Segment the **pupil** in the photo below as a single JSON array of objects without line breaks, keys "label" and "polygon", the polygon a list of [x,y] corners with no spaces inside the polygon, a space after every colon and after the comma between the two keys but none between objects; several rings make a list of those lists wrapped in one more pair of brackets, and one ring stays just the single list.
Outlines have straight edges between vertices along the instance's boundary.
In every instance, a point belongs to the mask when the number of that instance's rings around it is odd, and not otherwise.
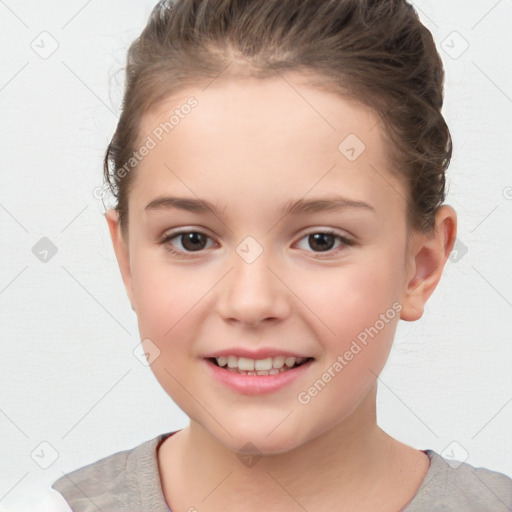
[{"label": "pupil", "polygon": [[[309,243],[312,248],[324,251],[332,249],[335,237],[331,234],[327,233],[317,233],[309,235]],[[204,249],[205,239],[201,233],[191,232],[182,235],[182,243],[185,248],[192,251]]]},{"label": "pupil", "polygon": [[[313,234],[309,236],[309,242],[311,247],[315,249],[315,245],[322,250],[328,250],[333,247],[334,239],[334,235],[326,233],[316,233],[318,234]],[[332,243],[325,243],[325,237],[329,238]]]},{"label": "pupil", "polygon": [[[192,233],[187,233],[182,235],[182,243],[185,248],[192,251],[197,250],[201,250],[204,246],[205,241],[203,235],[195,232],[190,232]],[[193,245],[199,243],[200,247],[195,246]],[[201,238],[203,238],[202,243],[201,242]]]}]

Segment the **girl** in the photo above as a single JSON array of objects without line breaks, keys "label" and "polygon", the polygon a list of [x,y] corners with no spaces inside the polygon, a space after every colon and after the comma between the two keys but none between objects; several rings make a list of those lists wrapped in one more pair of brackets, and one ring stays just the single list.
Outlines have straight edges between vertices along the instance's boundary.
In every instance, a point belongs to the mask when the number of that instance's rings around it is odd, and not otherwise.
[{"label": "girl", "polygon": [[503,474],[446,459],[432,450],[417,450],[390,437],[376,423],[376,384],[391,349],[398,320],[417,321],[439,281],[456,236],[456,213],[445,201],[445,176],[452,150],[450,134],[442,115],[444,70],[430,33],[420,22],[413,8],[403,0],[181,0],[158,3],[141,35],[129,49],[123,112],[105,156],[105,175],[118,203],[105,214],[126,291],[137,317],[145,356],[161,386],[191,419],[188,428],[163,434],[134,448],[114,454],[59,478],[52,486],[63,510],[86,511],[367,511],[503,511],[511,509],[512,480]]}]

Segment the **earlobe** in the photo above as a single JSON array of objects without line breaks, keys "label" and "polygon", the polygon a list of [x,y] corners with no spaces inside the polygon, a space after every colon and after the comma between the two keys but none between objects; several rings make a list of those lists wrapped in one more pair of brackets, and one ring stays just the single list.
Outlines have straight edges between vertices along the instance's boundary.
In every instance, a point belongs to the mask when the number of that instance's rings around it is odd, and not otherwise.
[{"label": "earlobe", "polygon": [[432,233],[418,234],[412,244],[410,253],[407,257],[413,259],[411,267],[412,275],[406,284],[402,300],[402,309],[400,318],[407,321],[418,320],[423,314],[425,304],[435,289],[440,279],[447,260],[453,248],[455,242],[457,226],[457,219],[455,210],[447,205],[443,205],[438,208],[435,218],[435,227]]},{"label": "earlobe", "polygon": [[124,239],[120,228],[118,212],[114,209],[108,209],[105,214],[116,257],[119,267],[125,288],[133,310],[136,312],[134,298],[129,253],[127,243]]}]

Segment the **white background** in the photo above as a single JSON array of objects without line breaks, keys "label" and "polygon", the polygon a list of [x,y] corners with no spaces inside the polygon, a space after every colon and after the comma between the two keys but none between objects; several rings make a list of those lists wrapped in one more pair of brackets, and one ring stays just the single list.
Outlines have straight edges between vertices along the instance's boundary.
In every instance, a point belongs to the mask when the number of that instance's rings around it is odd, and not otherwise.
[{"label": "white background", "polygon": [[[66,1],[5,0],[0,2],[1,104],[0,245],[1,381],[0,392],[0,510],[24,510],[62,474],[161,434],[187,426],[187,418],[163,391],[148,367],[143,366],[132,353],[139,342],[136,318],[125,293],[105,221],[103,204],[92,192],[102,185],[102,158],[119,116],[126,53],[129,43],[140,33],[154,4],[154,0]],[[379,382],[378,422],[390,435],[418,449],[429,448],[512,476],[512,340],[512,199],[512,64],[512,0],[416,1],[419,17],[433,34],[446,68],[445,116],[454,138],[454,156],[448,173],[449,191],[447,202],[459,212],[459,241],[466,247],[448,261],[442,281],[428,303],[424,317],[415,323],[400,323],[395,344]],[[58,250],[46,263],[39,260],[31,250],[42,237],[48,237]],[[47,51],[55,39],[59,47],[49,58],[42,58],[30,45],[42,51],[42,37]],[[54,449],[59,456],[46,470],[37,465],[50,462]]]}]

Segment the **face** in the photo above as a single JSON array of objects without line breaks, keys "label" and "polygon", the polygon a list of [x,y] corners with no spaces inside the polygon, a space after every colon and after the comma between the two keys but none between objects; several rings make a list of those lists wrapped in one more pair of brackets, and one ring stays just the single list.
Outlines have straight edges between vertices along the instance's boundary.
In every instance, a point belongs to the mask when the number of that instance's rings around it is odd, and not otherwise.
[{"label": "face", "polygon": [[[362,105],[301,83],[299,75],[288,75],[288,79],[216,81],[204,90],[190,89],[164,103],[142,120],[140,140],[157,142],[138,165],[129,200],[129,235],[125,248],[116,249],[127,291],[138,318],[140,335],[152,360],[151,368],[163,388],[185,413],[221,444],[236,451],[249,441],[265,453],[280,453],[299,446],[347,423],[372,388],[389,354],[409,278],[405,186],[391,174],[378,115]],[[158,141],[158,128],[192,95],[198,103],[181,111],[178,123]],[[259,372],[274,368],[270,375],[250,375],[217,364],[250,368],[254,359]],[[193,204],[197,200],[208,202],[213,212]],[[282,371],[285,359],[300,366]],[[191,201],[158,201],[165,197],[185,198]]]}]

